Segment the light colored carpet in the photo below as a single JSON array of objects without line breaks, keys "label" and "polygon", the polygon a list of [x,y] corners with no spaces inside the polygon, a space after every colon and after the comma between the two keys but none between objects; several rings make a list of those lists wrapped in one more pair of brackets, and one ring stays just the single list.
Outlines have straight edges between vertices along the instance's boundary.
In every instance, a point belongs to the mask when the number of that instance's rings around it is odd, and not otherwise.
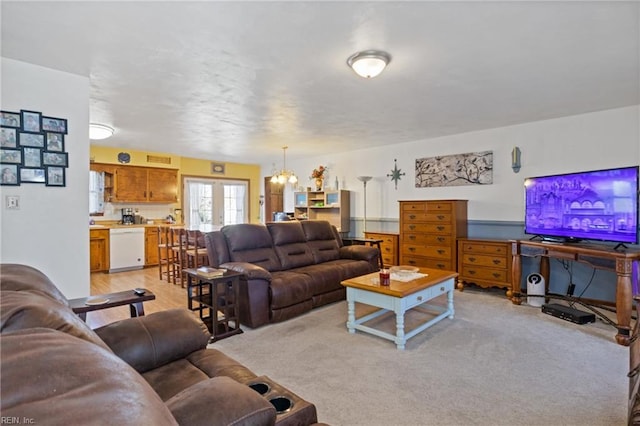
[{"label": "light colored carpet", "polygon": [[[502,291],[471,290],[455,291],[455,318],[444,320],[409,340],[405,351],[399,351],[393,342],[360,332],[350,335],[346,329],[347,307],[344,301],[320,308],[292,320],[255,329],[244,328],[245,332],[211,345],[246,365],[258,375],[266,375],[317,406],[319,421],[334,425],[626,425],[628,348],[617,345],[614,340],[615,329],[601,321],[586,325],[576,325],[541,313],[540,309],[524,305],[515,306],[505,298]],[[386,315],[379,325],[393,331],[396,319]],[[406,323],[424,319],[429,314],[411,311]],[[371,309],[364,305],[357,305],[358,316]],[[442,297],[436,301],[443,304],[446,300]]]}]

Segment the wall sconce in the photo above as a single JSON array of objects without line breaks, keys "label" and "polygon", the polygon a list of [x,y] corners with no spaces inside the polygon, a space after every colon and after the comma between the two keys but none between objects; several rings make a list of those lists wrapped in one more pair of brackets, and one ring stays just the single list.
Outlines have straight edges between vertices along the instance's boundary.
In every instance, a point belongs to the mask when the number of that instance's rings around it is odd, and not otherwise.
[{"label": "wall sconce", "polygon": [[518,146],[514,147],[511,153],[511,158],[512,164],[511,166],[514,172],[514,173],[518,173],[520,171],[521,165],[521,152]]}]

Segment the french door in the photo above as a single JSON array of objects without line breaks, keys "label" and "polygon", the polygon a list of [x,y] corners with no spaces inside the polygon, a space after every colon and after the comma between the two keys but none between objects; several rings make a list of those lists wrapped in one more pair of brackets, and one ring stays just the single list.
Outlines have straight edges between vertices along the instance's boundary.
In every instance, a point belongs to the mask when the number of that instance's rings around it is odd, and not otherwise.
[{"label": "french door", "polygon": [[248,181],[238,180],[195,178],[186,177],[184,181],[184,217],[187,226],[193,229],[203,225],[221,226],[248,222]]}]

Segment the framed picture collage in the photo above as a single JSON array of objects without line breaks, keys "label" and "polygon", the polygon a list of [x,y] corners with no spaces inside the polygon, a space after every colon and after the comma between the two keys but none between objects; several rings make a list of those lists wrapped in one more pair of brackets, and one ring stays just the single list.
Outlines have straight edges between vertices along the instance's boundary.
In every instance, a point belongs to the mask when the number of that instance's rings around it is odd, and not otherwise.
[{"label": "framed picture collage", "polygon": [[67,119],[43,116],[41,112],[22,110],[18,112],[0,111],[0,185],[18,185],[30,183],[43,184],[47,186],[66,187],[66,169],[69,165],[68,154],[65,150],[65,136],[68,132]]}]

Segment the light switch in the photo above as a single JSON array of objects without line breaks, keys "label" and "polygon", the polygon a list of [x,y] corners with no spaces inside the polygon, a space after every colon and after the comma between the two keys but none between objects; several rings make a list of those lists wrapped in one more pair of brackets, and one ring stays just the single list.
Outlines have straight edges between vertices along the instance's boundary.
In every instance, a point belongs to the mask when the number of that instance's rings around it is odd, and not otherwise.
[{"label": "light switch", "polygon": [[6,208],[9,209],[19,210],[20,206],[19,205],[19,196],[13,196],[7,195],[6,198]]}]

